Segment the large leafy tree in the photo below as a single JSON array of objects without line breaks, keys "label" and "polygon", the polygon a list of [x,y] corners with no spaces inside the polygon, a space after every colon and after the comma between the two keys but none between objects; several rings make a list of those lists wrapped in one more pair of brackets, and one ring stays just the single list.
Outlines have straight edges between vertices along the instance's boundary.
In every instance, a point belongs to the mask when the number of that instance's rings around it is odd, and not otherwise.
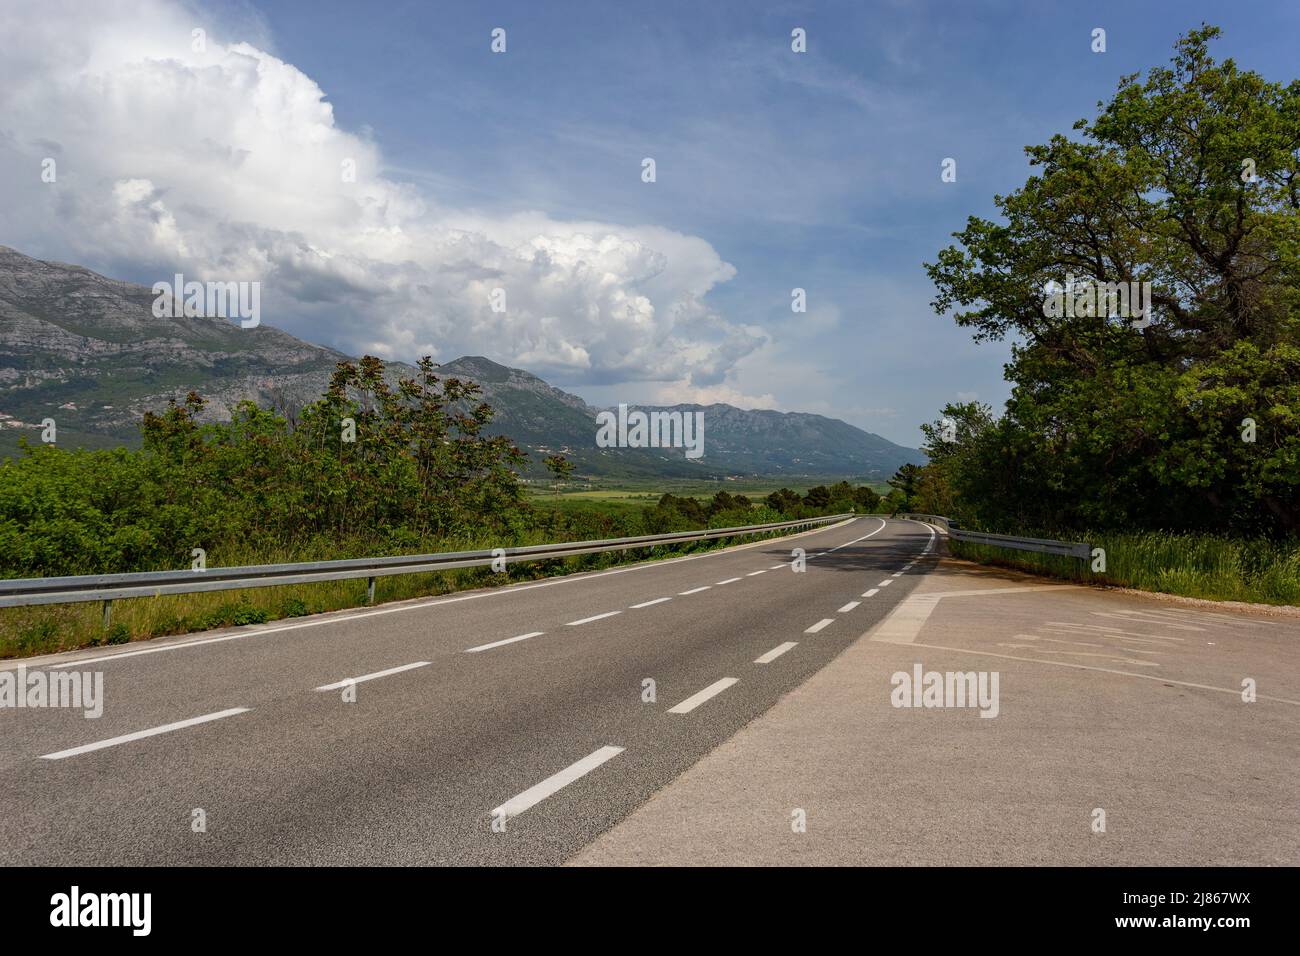
[{"label": "large leafy tree", "polygon": [[[1021,188],[996,200],[1003,222],[974,217],[927,269],[939,292],[933,304],[982,339],[1012,339],[1014,351],[1006,373],[1015,386],[1002,421],[985,423],[969,439],[980,444],[952,459],[964,505],[986,523],[1024,522],[1044,526],[1120,524],[1260,531],[1300,529],[1300,437],[1296,420],[1300,397],[1300,80],[1284,86],[1210,57],[1208,47],[1220,31],[1207,25],[1179,39],[1171,65],[1125,78],[1094,120],[1076,122],[1077,140],[1061,135],[1026,150],[1035,172]],[[1099,283],[1150,282],[1151,310],[1140,323],[1104,307],[1070,317],[1044,307],[1045,293],[1068,278]]]}]

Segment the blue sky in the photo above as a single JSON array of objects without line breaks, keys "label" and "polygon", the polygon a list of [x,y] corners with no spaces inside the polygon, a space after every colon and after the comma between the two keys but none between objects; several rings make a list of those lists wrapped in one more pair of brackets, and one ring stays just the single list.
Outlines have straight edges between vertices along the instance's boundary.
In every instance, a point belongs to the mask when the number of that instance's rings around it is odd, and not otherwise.
[{"label": "blue sky", "polygon": [[[1120,76],[1167,62],[1176,36],[1207,20],[1225,29],[1214,53],[1280,81],[1295,79],[1300,5],[1293,3],[855,3],[342,3],[297,1],[182,8],[223,43],[248,42],[311,78],[332,108],[332,124],[371,149],[389,193],[420,207],[414,218],[448,214],[458,227],[471,221],[500,246],[499,223],[534,213],[544,224],[599,223],[661,253],[670,273],[700,264],[701,275],[649,281],[656,331],[620,355],[618,336],[584,324],[565,330],[565,308],[584,309],[586,298],[536,299],[528,328],[452,323],[478,337],[401,328],[439,309],[440,285],[395,323],[340,324],[336,312],[365,296],[333,298],[299,276],[281,283],[287,297],[278,324],[303,337],[356,352],[367,346],[408,361],[428,342],[526,367],[595,403],[720,399],[832,415],[911,446],[946,401],[974,398],[1001,406],[1006,345],[979,345],[928,306],[933,291],[922,269],[970,214],[992,215],[992,197],[1021,185],[1028,172],[1022,148],[1064,131],[1112,93]],[[90,254],[46,228],[0,239],[32,254],[57,254],[140,281],[169,266],[177,255]],[[153,221],[170,214],[182,231],[193,202],[153,157],[141,178],[154,188]],[[654,269],[628,252],[610,270],[634,292]],[[439,258],[439,271],[497,270],[471,251],[465,263]],[[507,29],[507,53],[494,56],[487,47],[493,27]],[[277,235],[300,236],[311,229],[287,212]],[[363,255],[371,276],[389,276],[373,246]],[[793,287],[807,289],[808,314],[789,310]],[[807,29],[808,53],[789,50],[793,27]],[[940,162],[957,159],[957,182],[940,182]],[[1107,52],[1090,52],[1092,28],[1106,29]],[[641,159],[656,159],[657,182],[641,183]],[[658,229],[692,239],[658,244]],[[233,261],[227,252],[216,252],[199,263]],[[661,324],[675,309],[683,316],[671,329]],[[577,283],[570,271],[544,284]],[[220,125],[205,134],[223,146]],[[411,257],[394,251],[392,270]]]}]

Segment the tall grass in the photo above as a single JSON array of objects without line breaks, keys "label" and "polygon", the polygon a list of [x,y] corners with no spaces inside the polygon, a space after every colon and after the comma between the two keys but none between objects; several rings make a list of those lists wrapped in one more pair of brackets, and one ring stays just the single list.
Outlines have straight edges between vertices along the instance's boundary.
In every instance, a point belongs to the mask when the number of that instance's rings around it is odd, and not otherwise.
[{"label": "tall grass", "polygon": [[1300,606],[1300,541],[1272,541],[1265,539],[1237,539],[1208,535],[1152,531],[1137,533],[1096,532],[1066,535],[1060,532],[1050,536],[1086,541],[1105,550],[1106,572],[1092,572],[1090,561],[1010,550],[949,540],[952,555],[985,563],[1015,567],[1066,579],[1125,586],[1138,589],[1213,600]]}]

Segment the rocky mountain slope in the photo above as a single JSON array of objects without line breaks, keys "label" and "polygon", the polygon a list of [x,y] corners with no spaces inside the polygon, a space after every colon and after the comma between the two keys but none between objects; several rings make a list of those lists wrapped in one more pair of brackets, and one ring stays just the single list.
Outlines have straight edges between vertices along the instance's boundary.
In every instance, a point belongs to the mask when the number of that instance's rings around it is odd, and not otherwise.
[{"label": "rocky mountain slope", "polygon": [[[157,410],[194,389],[210,402],[205,414],[220,419],[245,397],[290,414],[320,395],[342,353],[311,344],[264,324],[249,330],[225,319],[154,317],[150,288],[106,278],[80,266],[37,260],[0,245],[0,455],[13,454],[20,434],[38,442],[40,421],[50,416],[57,421],[59,445],[93,447],[139,444],[138,423],[146,410]],[[532,455],[535,474],[544,455],[560,452],[575,460],[578,474],[611,477],[686,477],[763,476],[884,478],[905,462],[923,462],[923,455],[835,419],[810,414],[744,410],[723,404],[674,406],[666,411],[705,412],[704,458],[689,461],[681,449],[596,447],[596,408],[526,372],[470,355],[442,365],[438,374],[475,380],[497,412],[492,431],[508,435]],[[414,374],[414,368],[393,362],[394,376]]]},{"label": "rocky mountain slope", "polygon": [[193,388],[209,401],[208,414],[227,419],[232,406],[243,398],[294,410],[317,396],[343,354],[304,342],[268,325],[245,330],[224,319],[153,316],[154,295],[148,287],[108,279],[80,266],[36,260],[0,245],[0,415],[0,454],[16,446],[16,434],[50,416],[57,421],[59,444],[101,447],[138,443],[138,424],[145,411],[164,407],[169,397],[181,398]]}]

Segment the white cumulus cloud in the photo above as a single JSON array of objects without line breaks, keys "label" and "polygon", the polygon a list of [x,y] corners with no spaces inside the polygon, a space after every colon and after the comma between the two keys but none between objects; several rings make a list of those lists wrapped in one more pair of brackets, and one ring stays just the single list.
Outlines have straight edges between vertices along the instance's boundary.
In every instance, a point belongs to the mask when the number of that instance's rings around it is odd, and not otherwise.
[{"label": "white cumulus cloud", "polygon": [[[261,281],[263,322],[348,351],[410,360],[427,352],[442,360],[476,352],[574,383],[679,382],[684,395],[737,395],[728,380],[738,362],[765,345],[761,329],[728,320],[705,302],[709,291],[735,272],[704,239],[653,226],[559,220],[527,209],[503,216],[447,207],[425,192],[386,174],[381,147],[366,134],[339,128],[325,93],[312,78],[272,53],[257,23],[224,25],[199,10],[164,0],[84,3],[10,1],[0,11],[6,54],[0,61],[0,241],[123,275]],[[55,183],[40,180],[45,158],[58,164]],[[495,289],[505,292],[506,311],[492,311]]]}]

